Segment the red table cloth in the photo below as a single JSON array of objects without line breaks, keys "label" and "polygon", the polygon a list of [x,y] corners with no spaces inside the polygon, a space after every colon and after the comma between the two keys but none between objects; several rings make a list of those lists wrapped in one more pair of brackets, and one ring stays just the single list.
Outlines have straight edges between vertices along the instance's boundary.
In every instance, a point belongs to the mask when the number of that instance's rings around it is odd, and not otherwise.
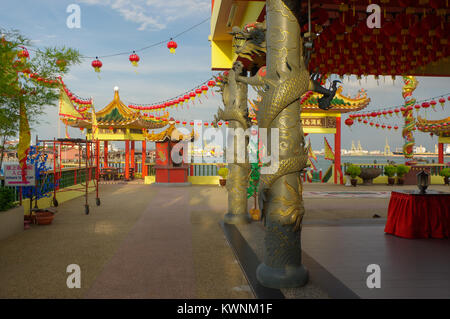
[{"label": "red table cloth", "polygon": [[388,209],[388,216],[384,232],[401,237],[408,238],[450,238],[450,193],[430,192],[426,194],[421,194],[417,192],[408,192],[392,191]]}]

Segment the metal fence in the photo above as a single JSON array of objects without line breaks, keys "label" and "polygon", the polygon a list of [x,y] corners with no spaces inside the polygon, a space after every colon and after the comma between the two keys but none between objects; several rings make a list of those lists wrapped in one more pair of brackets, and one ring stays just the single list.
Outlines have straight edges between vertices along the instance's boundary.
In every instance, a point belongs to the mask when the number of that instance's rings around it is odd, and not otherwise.
[{"label": "metal fence", "polygon": [[[447,168],[449,168],[450,166],[445,164],[418,164],[418,166],[423,167],[430,168],[430,172],[432,176],[438,176],[442,169]],[[391,164],[383,163],[381,164],[351,164],[357,166],[358,166],[362,168],[380,168],[381,170],[381,176],[384,176],[384,167],[388,165],[393,165]],[[346,170],[348,165],[344,164],[344,174]]]},{"label": "metal fence", "polygon": [[[198,163],[191,163],[188,175],[191,176],[218,176],[218,168],[224,166],[224,164],[220,164]],[[147,176],[155,176],[155,163],[147,163]],[[119,168],[124,172],[125,166],[125,162],[108,162],[108,166],[112,167]],[[139,176],[142,172],[142,162],[136,162],[136,174]]]},{"label": "metal fence", "polygon": [[[90,168],[88,173],[85,167],[76,168],[62,168],[61,172],[57,171],[57,180],[59,177],[59,183],[57,189],[61,189],[85,182],[88,176],[90,176],[90,180],[95,179],[95,167]],[[53,182],[53,170],[47,174],[41,175],[38,181],[38,187],[40,188],[44,187],[48,184]],[[0,177],[0,187],[8,188],[13,190],[14,194],[15,201],[20,201],[20,187],[14,186],[4,186],[4,177]]]}]

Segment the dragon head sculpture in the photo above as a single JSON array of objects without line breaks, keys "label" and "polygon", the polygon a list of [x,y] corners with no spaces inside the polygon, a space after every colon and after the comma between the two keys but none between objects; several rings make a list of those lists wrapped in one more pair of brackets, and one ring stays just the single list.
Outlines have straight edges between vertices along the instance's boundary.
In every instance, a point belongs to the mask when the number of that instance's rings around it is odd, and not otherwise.
[{"label": "dragon head sculpture", "polygon": [[263,23],[256,22],[256,23],[247,24],[242,30],[236,26],[232,28],[231,34],[233,35],[235,41],[236,51],[235,51],[238,56],[245,58],[253,62],[253,58],[256,54],[258,56],[266,53],[266,29],[265,22]]}]

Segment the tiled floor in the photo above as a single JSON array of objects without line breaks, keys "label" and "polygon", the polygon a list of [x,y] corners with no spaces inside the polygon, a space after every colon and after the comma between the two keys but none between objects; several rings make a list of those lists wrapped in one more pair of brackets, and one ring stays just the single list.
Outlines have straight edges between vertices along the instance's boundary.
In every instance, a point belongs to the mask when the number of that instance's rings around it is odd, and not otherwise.
[{"label": "tiled floor", "polygon": [[[384,234],[384,225],[371,225],[336,226],[327,226],[305,225],[302,232],[302,246],[305,252],[313,258],[340,281],[362,298],[450,298],[450,240],[424,239],[415,240],[399,238],[394,236]],[[381,269],[381,288],[368,289],[366,282],[367,277],[371,274],[365,271],[370,264],[378,264]]]}]

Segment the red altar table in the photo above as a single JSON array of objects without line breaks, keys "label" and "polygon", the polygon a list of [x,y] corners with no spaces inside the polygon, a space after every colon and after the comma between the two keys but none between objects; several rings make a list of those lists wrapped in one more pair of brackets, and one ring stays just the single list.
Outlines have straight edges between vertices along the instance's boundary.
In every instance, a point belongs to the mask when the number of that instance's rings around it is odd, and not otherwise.
[{"label": "red altar table", "polygon": [[385,228],[386,233],[405,238],[450,238],[450,193],[445,193],[433,191],[429,191],[425,194],[421,194],[417,191],[392,191],[388,209],[388,216]]}]

